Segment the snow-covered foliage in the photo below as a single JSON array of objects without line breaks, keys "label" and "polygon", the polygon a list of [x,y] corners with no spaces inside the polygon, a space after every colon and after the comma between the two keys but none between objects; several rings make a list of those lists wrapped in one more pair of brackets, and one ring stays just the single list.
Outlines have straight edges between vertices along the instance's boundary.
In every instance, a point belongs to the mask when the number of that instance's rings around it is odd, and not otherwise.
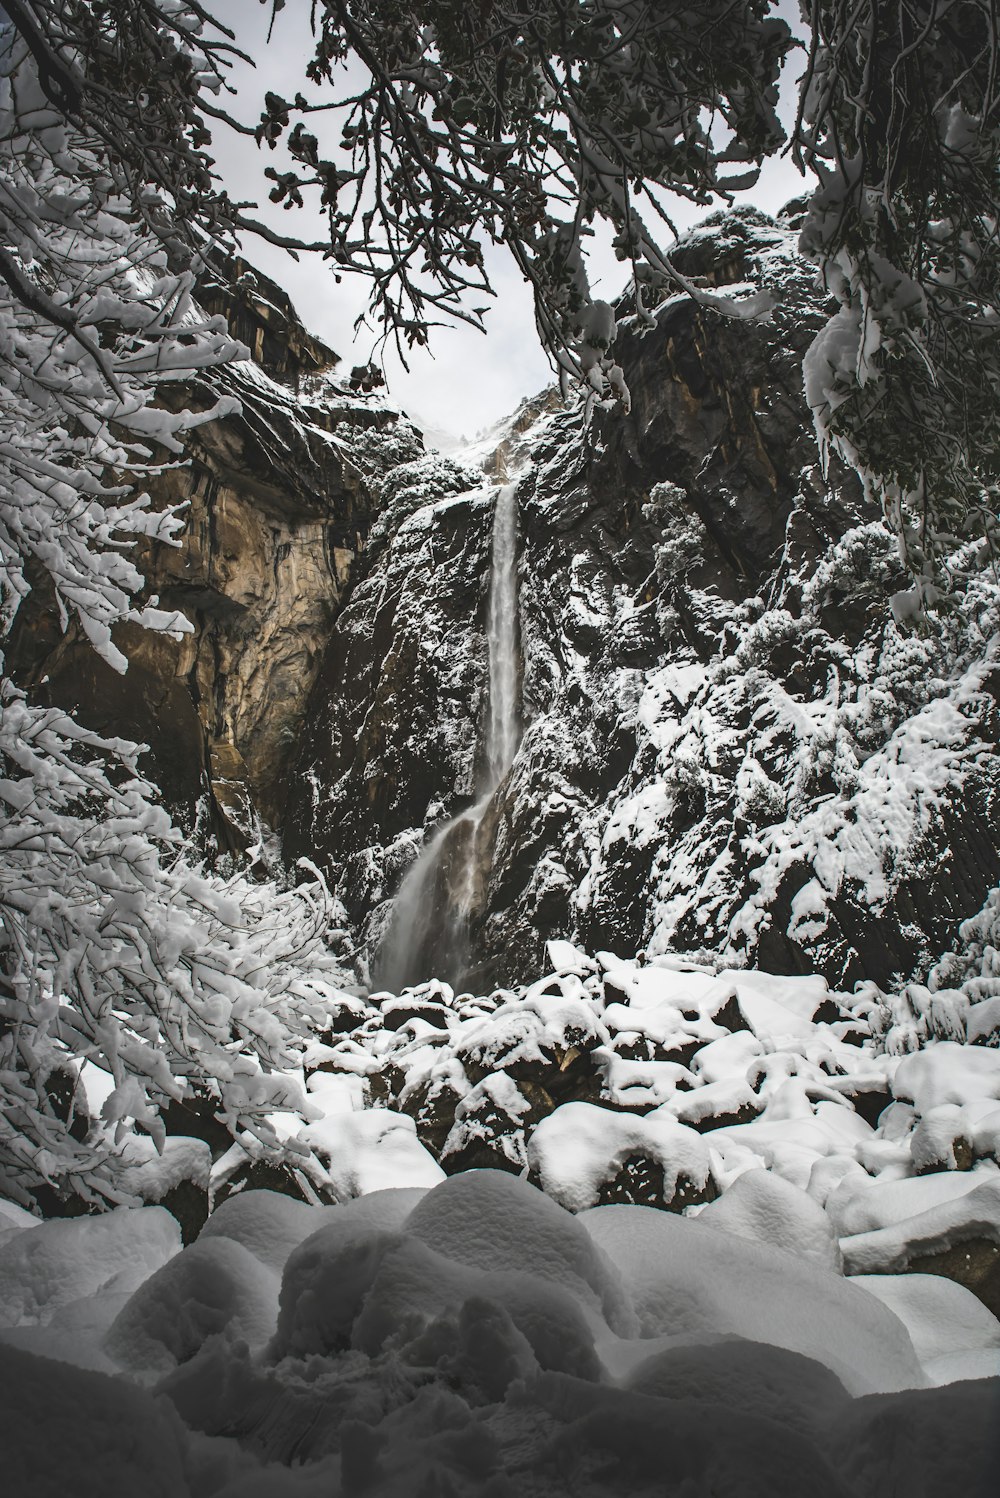
[{"label": "snow-covered foliage", "polygon": [[[91,732],[58,710],[37,707],[4,675],[0,689],[0,1167],[5,1192],[25,1201],[41,1183],[94,1200],[131,1196],[113,1183],[124,1134],[139,1123],[162,1145],[161,1106],[198,1092],[226,1124],[277,1142],[263,1114],[300,1101],[275,1069],[289,1066],[291,1037],[316,1003],[301,985],[305,959],[314,976],[333,971],[321,941],[331,912],[322,881],[290,894],[240,878],[227,882],[199,874],[137,767],[140,747]],[[128,665],[112,631],[125,622],[177,634],[191,628],[181,615],[159,610],[132,558],[138,540],[174,543],[184,518],[176,509],[154,511],[135,481],[183,455],[183,433],[234,408],[226,397],[199,411],[174,408],[171,386],[245,355],[219,318],[206,318],[191,298],[197,262],[164,227],[183,205],[166,194],[170,183],[180,192],[179,153],[158,183],[130,177],[132,139],[116,153],[62,96],[83,78],[71,56],[49,57],[24,7],[0,31],[0,355],[0,636],[5,635],[31,586],[53,594],[63,628],[77,627],[116,671]],[[186,6],[163,6],[163,56],[197,69],[199,20]],[[78,1084],[82,1063],[110,1077],[99,1120],[91,1117]]]},{"label": "snow-covered foliage", "polygon": [[872,0],[855,5],[814,0],[806,7],[813,34],[796,143],[799,158],[819,176],[802,232],[801,248],[818,266],[828,291],[842,304],[816,338],[805,360],[806,391],[823,444],[835,447],[856,468],[879,502],[915,583],[899,607],[916,616],[995,555],[998,538],[998,398],[997,331],[1000,324],[1000,256],[997,243],[1000,131],[997,126],[997,17],[990,0],[929,0],[886,8]]},{"label": "snow-covered foliage", "polygon": [[[775,84],[792,35],[763,0],[734,6],[726,0],[663,8],[643,0],[509,1],[481,12],[450,0],[325,0],[314,8],[315,53],[306,71],[320,93],[291,100],[269,92],[257,140],[288,149],[283,165],[269,167],[272,201],[289,208],[318,199],[337,266],[371,279],[373,308],[399,347],[423,343],[441,314],[482,327],[486,307],[474,305],[493,292],[484,245],[506,245],[533,291],[538,336],[562,378],[579,384],[590,402],[605,397],[629,409],[626,376],[612,348],[616,327],[612,306],[591,296],[585,247],[596,217],[613,227],[615,252],[644,286],[683,292],[737,316],[756,316],[768,303],[736,286],[720,294],[685,278],[659,243],[670,222],[666,191],[703,203],[756,180],[758,163],[782,141]],[[342,70],[347,61],[356,72],[345,88]]]}]

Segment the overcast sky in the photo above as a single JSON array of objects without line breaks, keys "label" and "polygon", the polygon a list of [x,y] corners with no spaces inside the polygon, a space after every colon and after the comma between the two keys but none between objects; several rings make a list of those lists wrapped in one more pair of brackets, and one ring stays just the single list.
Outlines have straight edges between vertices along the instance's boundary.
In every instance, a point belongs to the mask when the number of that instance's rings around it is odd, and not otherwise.
[{"label": "overcast sky", "polygon": [[[408,354],[408,373],[390,345],[379,353],[372,330],[355,333],[352,324],[367,305],[367,282],[360,276],[347,276],[337,285],[330,264],[315,256],[296,261],[258,239],[244,241],[246,257],[287,289],[305,326],[339,352],[346,366],[366,362],[374,353],[384,369],[391,398],[419,422],[468,437],[512,411],[522,398],[546,386],[553,377],[535,336],[530,292],[505,251],[495,251],[487,262],[498,295],[487,316],[487,336],[463,326],[435,329],[429,349]],[[268,89],[289,98],[297,91],[314,94],[303,75],[311,52],[307,2],[292,0],[278,18],[271,41],[266,40],[271,7],[248,0],[215,0],[208,7],[236,33],[238,45],[257,61],[255,70],[237,63],[231,76],[239,95],[228,103],[232,114],[255,125]],[[267,203],[266,165],[280,163],[276,155],[220,126],[215,130],[212,152],[230,194],[260,203],[260,215],[281,231],[306,237],[322,237],[322,222],[305,210],[282,211]],[[738,197],[772,213],[803,189],[801,178],[786,158],[766,163],[756,188]],[[594,293],[613,300],[625,284],[626,270],[612,255],[608,236],[595,242],[590,258],[590,280]],[[791,124],[798,58],[793,57],[782,93],[782,116]],[[677,198],[671,212],[682,231],[707,212]],[[789,0],[780,11],[797,12],[796,0]],[[319,135],[318,116],[309,125]]]}]

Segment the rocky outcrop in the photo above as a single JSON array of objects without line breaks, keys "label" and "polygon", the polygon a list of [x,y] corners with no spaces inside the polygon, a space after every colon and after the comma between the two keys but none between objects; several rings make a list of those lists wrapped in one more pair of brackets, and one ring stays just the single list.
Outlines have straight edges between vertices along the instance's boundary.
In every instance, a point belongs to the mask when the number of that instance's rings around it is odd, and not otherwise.
[{"label": "rocky outcrop", "polygon": [[381,501],[381,480],[393,468],[422,452],[420,435],[381,399],[342,386],[332,374],[338,357],[302,328],[282,291],[244,265],[235,265],[233,286],[207,285],[202,291],[209,310],[226,312],[233,332],[251,348],[252,360],[212,373],[210,390],[184,386],[176,399],[197,406],[226,393],[238,397],[241,413],[196,429],[189,441],[185,463],[166,472],[150,487],[155,505],[187,503],[189,520],[178,548],[156,545],[139,560],[149,587],[165,607],[182,611],[194,628],[179,644],[136,629],[122,630],[119,642],[131,662],[124,678],[109,669],[72,630],[64,636],[40,597],[25,611],[12,653],[16,673],[37,699],[76,709],[90,725],[151,745],[146,769],[175,813],[221,851],[237,851],[259,841],[258,817],[280,826],[287,772],[308,698],[338,608]]},{"label": "rocky outcrop", "polygon": [[950,613],[915,631],[895,625],[889,602],[904,583],[888,537],[851,476],[833,464],[824,475],[801,389],[801,356],[825,316],[823,296],[795,248],[794,228],[747,210],[709,221],[678,248],[678,263],[707,283],[753,282],[771,289],[776,305],[770,321],[747,324],[674,298],[646,334],[625,318],[618,345],[634,397],[631,416],[599,411],[586,431],[577,413],[544,405],[528,431],[505,431],[502,461],[476,454],[489,476],[484,485],[442,460],[422,467],[382,518],[319,675],[290,798],[286,850],[320,857],[344,893],[364,957],[375,950],[401,877],[431,833],[475,798],[487,707],[486,613],[492,485],[519,459],[520,622],[524,739],[483,824],[495,829],[491,870],[472,912],[473,986],[536,970],[545,938],[560,933],[621,952],[709,949],[785,971],[820,970],[836,983],[907,976],[939,956],[1000,874],[995,838],[998,726],[990,639],[1000,626],[995,583],[982,575]]}]

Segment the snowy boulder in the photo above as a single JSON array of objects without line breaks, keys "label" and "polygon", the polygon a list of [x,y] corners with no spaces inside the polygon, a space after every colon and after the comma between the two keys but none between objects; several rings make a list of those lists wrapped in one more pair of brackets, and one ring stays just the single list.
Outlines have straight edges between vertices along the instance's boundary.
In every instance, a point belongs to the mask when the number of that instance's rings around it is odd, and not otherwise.
[{"label": "snowy boulder", "polygon": [[511,1376],[522,1377],[528,1371],[517,1351],[526,1342],[538,1367],[596,1381],[602,1374],[592,1331],[579,1299],[561,1285],[521,1270],[483,1270],[432,1250],[415,1235],[405,1235],[400,1242],[380,1245],[376,1268],[352,1328],[351,1345],[373,1358],[389,1348],[404,1350],[409,1361],[419,1364],[455,1355],[461,1313],[483,1321],[486,1306],[495,1308],[492,1315],[519,1332],[520,1337],[503,1336]]},{"label": "snowy boulder", "polygon": [[847,1237],[868,1233],[899,1224],[946,1203],[955,1202],[984,1183],[997,1178],[996,1168],[984,1163],[971,1172],[938,1172],[916,1177],[872,1179],[861,1171],[845,1173],[841,1182],[827,1197],[824,1205],[840,1236]]},{"label": "snowy boulder", "polygon": [[0,1246],[0,1325],[15,1326],[22,1322],[46,1324],[58,1308],[104,1289],[133,1290],[181,1251],[179,1224],[163,1207],[137,1209],[123,1208],[92,1217],[48,1221]]},{"label": "snowy boulder", "polygon": [[297,1245],[288,1256],[282,1277],[278,1323],[271,1351],[274,1356],[297,1355],[347,1346],[353,1322],[376,1271],[381,1253],[401,1240],[400,1230],[425,1193],[420,1189],[393,1189],[373,1193],[333,1208],[320,1227]]},{"label": "snowy boulder", "polygon": [[630,1289],[642,1337],[727,1333],[769,1344],[816,1359],[833,1371],[851,1394],[924,1386],[926,1380],[904,1325],[875,1298],[814,1263],[772,1246],[739,1239],[693,1220],[643,1207],[607,1206],[584,1212],[578,1219],[614,1263]]},{"label": "snowy boulder", "polygon": [[150,1138],[135,1134],[126,1141],[115,1174],[116,1184],[124,1191],[149,1205],[163,1205],[179,1222],[184,1243],[193,1241],[207,1218],[209,1207],[209,1185],[212,1162],[211,1148],[204,1140],[174,1135],[165,1140],[162,1152],[158,1152]]},{"label": "snowy boulder", "polygon": [[517,1084],[506,1072],[501,1071],[487,1077],[468,1092],[456,1105],[453,1124],[441,1148],[440,1162],[449,1175],[475,1168],[501,1169],[519,1172],[527,1167],[526,1131],[551,1109],[550,1099],[530,1083]]},{"label": "snowy boulder", "polygon": [[254,1347],[262,1347],[272,1333],[277,1319],[279,1276],[239,1243],[220,1236],[192,1244],[143,1283],[117,1315],[104,1340],[104,1350],[121,1367],[133,1373],[160,1375],[191,1358],[211,1335],[228,1330]]},{"label": "snowy boulder", "polygon": [[901,1275],[873,1275],[857,1277],[854,1282],[882,1301],[907,1327],[916,1352],[930,1380],[935,1384],[1000,1375],[1000,1321],[968,1289],[939,1275],[913,1273]]},{"label": "snowy boulder", "polygon": [[729,1335],[693,1345],[678,1345],[661,1350],[631,1370],[626,1386],[638,1393],[669,1399],[696,1400],[721,1406],[727,1411],[773,1421],[810,1436],[822,1430],[837,1411],[849,1404],[850,1398],[840,1380],[824,1364],[789,1350]]},{"label": "snowy boulder", "polygon": [[716,1229],[803,1256],[836,1273],[842,1270],[843,1260],[835,1230],[826,1212],[805,1192],[778,1176],[761,1168],[741,1174],[717,1200],[708,1204],[699,1215],[700,1222]]},{"label": "snowy boulder", "polygon": [[450,1179],[422,1200],[408,1219],[407,1230],[436,1251],[463,1264],[497,1271],[522,1270],[550,1284],[561,1285],[591,1309],[600,1311],[611,1328],[627,1336],[634,1330],[634,1321],[617,1272],[572,1215],[527,1182],[499,1171],[472,1171]]},{"label": "snowy boulder", "polygon": [[230,1196],[211,1214],[199,1237],[201,1244],[222,1237],[240,1244],[265,1266],[280,1274],[292,1250],[324,1224],[337,1207],[316,1207],[274,1191],[249,1189]]},{"label": "snowy boulder", "polygon": [[710,1200],[717,1194],[708,1149],[698,1132],[679,1123],[666,1105],[640,1117],[581,1102],[565,1103],[537,1126],[528,1145],[528,1163],[544,1190],[568,1210],[577,1212],[600,1203],[627,1202],[669,1207],[676,1212],[689,1205]]},{"label": "snowy boulder", "polygon": [[358,1112],[333,1114],[301,1130],[298,1139],[313,1151],[323,1167],[322,1179],[317,1183],[326,1188],[335,1200],[343,1201],[373,1192],[405,1187],[431,1187],[443,1179],[444,1173],[417,1137],[415,1121],[407,1115],[384,1109],[375,1108]]},{"label": "snowy boulder", "polygon": [[962,1105],[979,1099],[1000,1100],[1000,1050],[968,1046],[949,1041],[939,1041],[903,1057],[895,1070],[892,1084],[895,1097],[913,1103],[920,1115],[925,1116],[943,1104]]},{"label": "snowy boulder", "polygon": [[943,1387],[877,1395],[852,1401],[833,1421],[827,1433],[827,1449],[838,1453],[838,1464],[849,1492],[857,1498],[885,1498],[889,1494],[920,1494],[922,1498],[995,1498],[997,1487],[997,1435],[998,1387],[996,1379],[982,1379]]},{"label": "snowy boulder", "polygon": [[389,1349],[410,1362],[432,1365],[460,1355],[471,1325],[491,1324],[490,1337],[510,1378],[523,1376],[541,1366],[593,1380],[600,1372],[591,1332],[578,1298],[559,1284],[519,1270],[499,1271],[464,1263],[432,1248],[416,1234],[360,1220],[323,1229],[292,1255],[283,1280],[278,1329],[270,1349],[270,1359],[328,1356],[354,1349],[374,1359]]},{"label": "snowy boulder", "polygon": [[76,1498],[187,1498],[190,1492],[185,1473],[185,1441],[177,1422],[144,1391],[106,1376],[0,1345],[0,1386],[4,1419],[3,1490],[12,1498],[28,1495],[45,1498],[71,1494]]},{"label": "snowy boulder", "polygon": [[961,1195],[938,1200],[915,1215],[878,1229],[840,1238],[847,1272],[852,1275],[911,1271],[941,1273],[966,1285],[994,1311],[1000,1310],[1000,1176],[992,1175]]}]

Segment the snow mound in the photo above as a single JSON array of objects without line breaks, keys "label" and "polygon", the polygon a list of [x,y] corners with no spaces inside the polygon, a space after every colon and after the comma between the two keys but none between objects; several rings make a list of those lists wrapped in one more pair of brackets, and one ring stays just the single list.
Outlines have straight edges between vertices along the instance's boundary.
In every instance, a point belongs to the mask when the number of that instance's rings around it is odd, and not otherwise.
[{"label": "snow mound", "polygon": [[739,1239],[698,1222],[644,1207],[607,1206],[589,1210],[580,1219],[629,1285],[642,1337],[727,1333],[783,1348],[824,1363],[852,1394],[920,1387],[926,1382],[905,1327],[872,1297],[838,1276],[774,1246]]},{"label": "snow mound", "polygon": [[25,1323],[47,1323],[58,1308],[104,1289],[131,1290],[181,1251],[181,1238],[177,1221],[161,1207],[122,1208],[94,1217],[47,1221],[0,1246],[0,1326],[14,1326]]},{"label": "snow mound", "polygon": [[763,1169],[745,1171],[732,1183],[721,1198],[705,1206],[699,1215],[700,1224],[801,1255],[834,1272],[841,1271],[843,1261],[835,1231],[827,1213],[806,1193],[780,1177]]}]

